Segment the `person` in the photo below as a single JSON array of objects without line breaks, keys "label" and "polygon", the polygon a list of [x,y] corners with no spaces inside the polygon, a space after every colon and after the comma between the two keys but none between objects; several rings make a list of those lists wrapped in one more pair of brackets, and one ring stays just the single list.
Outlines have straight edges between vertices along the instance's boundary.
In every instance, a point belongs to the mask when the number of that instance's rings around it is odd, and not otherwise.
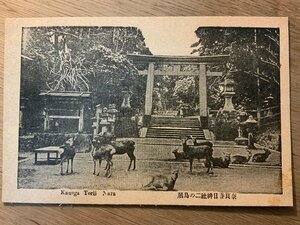
[{"label": "person", "polygon": [[180,100],[179,104],[180,103],[179,105],[178,114],[180,118],[183,118],[184,116],[184,105],[182,101]]}]

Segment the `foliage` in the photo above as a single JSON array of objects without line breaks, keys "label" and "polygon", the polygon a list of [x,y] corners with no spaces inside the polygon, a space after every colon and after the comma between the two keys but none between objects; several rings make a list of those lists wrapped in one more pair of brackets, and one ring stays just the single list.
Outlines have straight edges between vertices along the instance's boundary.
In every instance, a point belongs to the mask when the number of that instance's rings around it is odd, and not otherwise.
[{"label": "foliage", "polygon": [[192,106],[195,102],[193,100],[191,104],[191,99],[194,99],[197,95],[196,91],[196,87],[195,78],[191,76],[186,76],[184,77],[179,77],[181,78],[177,80],[175,84],[174,91],[173,95],[175,96],[179,99],[183,101],[183,103],[190,103]]},{"label": "foliage", "polygon": [[[193,110],[197,107],[199,99],[198,89],[198,77],[192,76],[155,76],[154,88],[153,93],[153,105],[167,110],[178,110],[179,106],[183,103]],[[162,107],[158,106],[162,105]]]},{"label": "foliage", "polygon": [[[257,78],[259,78],[261,87],[261,97],[263,98],[267,97],[270,93],[275,97],[275,102],[278,103],[280,99],[279,86],[280,75],[279,34],[279,29],[269,28],[231,28],[209,27],[210,28],[199,27],[195,32],[199,39],[199,41],[191,45],[193,49],[192,54],[207,55],[222,55],[227,54],[230,56],[226,68],[232,71],[237,71],[234,75],[234,79],[237,84],[235,88],[236,95],[234,101],[238,104],[240,104],[249,108],[255,108],[258,102],[257,95]],[[215,83],[212,95],[222,91],[218,87],[219,81]],[[220,94],[219,97],[211,100],[217,104],[219,100]],[[219,69],[217,66],[215,69]]]},{"label": "foliage", "polygon": [[[33,76],[37,76],[38,80],[41,85],[34,87],[36,94],[43,89],[57,91],[92,91],[94,94],[94,104],[120,103],[122,96],[122,90],[127,89],[135,83],[134,81],[137,76],[137,71],[133,64],[126,57],[125,53],[134,53],[151,54],[149,50],[145,45],[144,39],[140,30],[133,27],[36,27],[32,28],[24,28],[23,35],[22,56],[30,62],[22,64],[22,84],[29,83],[25,80],[30,81],[30,85],[22,85],[23,94],[27,93],[32,84]],[[139,105],[143,98],[143,90],[133,87],[135,98],[135,105]],[[36,72],[31,73],[32,69]]]},{"label": "foliage", "polygon": [[275,123],[270,126],[264,127],[263,127],[258,131],[257,136],[257,142],[258,144],[267,148],[272,149],[277,151],[281,151],[281,148],[279,138],[281,137],[280,134],[280,124]]},{"label": "foliage", "polygon": [[214,129],[214,134],[216,135],[216,139],[219,140],[231,141],[235,139],[237,136],[237,132],[239,124],[237,120],[235,118],[229,117],[229,115],[225,113],[222,113],[217,116]]},{"label": "foliage", "polygon": [[158,94],[157,92],[161,93],[162,101],[165,105],[165,108],[168,110],[177,110],[178,106],[177,104],[177,100],[176,96],[173,95],[176,82],[178,79],[178,77],[174,76],[155,76],[154,79],[155,79],[153,95],[153,105],[155,105],[157,101]]}]

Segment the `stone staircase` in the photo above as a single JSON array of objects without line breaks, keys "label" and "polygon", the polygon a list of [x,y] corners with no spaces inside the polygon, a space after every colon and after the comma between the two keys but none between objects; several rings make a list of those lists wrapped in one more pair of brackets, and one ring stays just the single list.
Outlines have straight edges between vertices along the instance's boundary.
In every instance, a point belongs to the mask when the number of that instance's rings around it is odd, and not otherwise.
[{"label": "stone staircase", "polygon": [[152,117],[150,126],[147,131],[146,136],[148,138],[164,138],[177,139],[188,136],[188,135],[192,135],[193,137],[205,140],[203,129],[200,128],[200,124],[198,118],[190,117],[181,118],[175,117]]}]

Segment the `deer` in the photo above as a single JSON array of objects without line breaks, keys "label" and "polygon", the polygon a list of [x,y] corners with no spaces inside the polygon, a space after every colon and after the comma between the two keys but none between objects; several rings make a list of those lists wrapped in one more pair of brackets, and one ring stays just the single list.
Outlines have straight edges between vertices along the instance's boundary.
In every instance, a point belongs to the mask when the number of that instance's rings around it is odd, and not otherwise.
[{"label": "deer", "polygon": [[64,150],[62,154],[60,155],[61,159],[60,163],[61,169],[61,175],[64,175],[63,170],[63,165],[64,161],[67,161],[67,167],[66,174],[70,173],[69,172],[69,163],[71,160],[71,175],[73,172],[73,161],[76,154],[75,147],[75,137],[71,137],[66,141],[64,145],[63,145],[59,147],[64,149]]},{"label": "deer", "polygon": [[163,191],[174,191],[174,187],[177,179],[178,177],[179,170],[175,170],[171,172],[171,176],[169,177],[162,175],[151,176],[151,180],[149,183],[142,187],[142,190],[146,190]]},{"label": "deer", "polygon": [[188,159],[186,154],[182,151],[178,150],[180,149],[176,149],[172,151],[173,155],[174,153],[175,159],[179,161],[179,160]]},{"label": "deer", "polygon": [[94,164],[93,171],[93,175],[96,175],[96,165],[98,160],[99,165],[99,169],[97,175],[98,176],[100,175],[100,171],[101,165],[102,160],[105,160],[107,163],[105,169],[106,170],[105,177],[108,177],[108,179],[111,175],[111,168],[113,165],[112,160],[112,156],[116,151],[116,149],[112,146],[108,144],[102,144],[101,137],[97,136],[93,139],[92,144],[92,148],[91,155],[93,159],[93,166]]},{"label": "deer", "polygon": [[133,166],[132,170],[135,170],[136,166],[136,158],[134,154],[135,146],[135,142],[131,140],[123,140],[117,141],[115,138],[115,136],[108,132],[106,132],[102,135],[101,140],[103,144],[109,144],[115,148],[114,154],[113,152],[112,155],[120,155],[127,154],[130,159],[130,162],[127,170],[130,171],[133,162]]},{"label": "deer", "polygon": [[213,164],[214,167],[227,168],[228,168],[231,161],[231,153],[226,153],[222,152],[222,156],[220,157],[212,158]]},{"label": "deer", "polygon": [[264,149],[264,153],[257,153],[253,155],[251,161],[254,162],[265,162],[267,158],[268,158],[271,153],[271,151],[267,149]]},{"label": "deer", "polygon": [[248,154],[248,156],[240,155],[235,155],[231,157],[231,160],[232,164],[244,164],[248,162],[249,162],[250,159],[252,155],[252,152],[249,150],[247,150]]},{"label": "deer", "polygon": [[[230,157],[231,155],[231,153],[226,153],[222,152],[222,156],[220,157],[212,157],[213,167],[216,168],[214,167],[224,168],[228,168],[231,161]],[[174,154],[176,160],[178,161],[186,159],[188,159],[188,157],[185,153],[185,152],[180,151],[179,149],[176,149],[171,152]],[[207,167],[209,167],[209,164],[204,165]]]},{"label": "deer", "polygon": [[206,160],[205,164],[208,169],[207,168],[207,173],[209,174],[213,174],[213,164],[212,157],[213,151],[212,147],[213,145],[211,142],[207,141],[203,141],[202,143],[198,143],[193,137],[189,137],[185,139],[182,139],[183,151],[189,160],[190,164],[190,172],[192,175],[192,167],[193,161],[195,158],[199,160],[201,159],[205,159]]}]

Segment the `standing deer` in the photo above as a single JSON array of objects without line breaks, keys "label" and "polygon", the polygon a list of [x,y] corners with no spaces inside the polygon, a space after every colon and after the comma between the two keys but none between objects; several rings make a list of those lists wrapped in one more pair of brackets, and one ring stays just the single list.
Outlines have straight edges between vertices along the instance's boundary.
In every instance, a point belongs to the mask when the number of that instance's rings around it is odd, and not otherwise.
[{"label": "standing deer", "polygon": [[133,169],[131,170],[135,170],[136,166],[136,158],[134,154],[135,146],[135,142],[131,140],[122,140],[120,141],[111,141],[110,145],[111,144],[115,149],[115,152],[111,155],[121,155],[127,153],[128,157],[130,158],[130,162],[127,170],[129,171],[131,167],[133,161]]},{"label": "standing deer", "polygon": [[191,137],[190,137],[186,139],[183,139],[182,143],[183,147],[183,151],[188,159],[189,159],[190,165],[190,172],[192,175],[192,168],[193,160],[196,159],[201,160],[199,159],[204,159],[206,160],[205,164],[208,169],[207,172],[208,173],[212,174],[213,172],[213,162],[212,157],[213,151],[212,147],[213,145],[210,141],[205,141],[201,143],[196,143],[196,141]]},{"label": "standing deer", "polygon": [[127,154],[130,159],[130,162],[127,170],[129,171],[133,162],[133,169],[131,170],[135,170],[136,166],[136,158],[134,154],[135,146],[135,142],[131,140],[124,140],[116,141],[114,136],[110,133],[109,132],[105,132],[102,136],[99,137],[100,142],[102,142],[102,144],[108,144],[114,147],[115,149],[116,150],[112,153],[112,157],[114,155],[118,155]]},{"label": "standing deer", "polygon": [[105,168],[106,172],[105,176],[108,177],[112,176],[111,175],[111,168],[113,164],[111,160],[112,160],[112,156],[115,152],[116,151],[114,147],[108,144],[103,144],[102,145],[103,141],[101,136],[97,136],[93,139],[92,144],[92,149],[91,153],[93,160],[94,165],[94,169],[93,174],[96,175],[96,164],[98,160],[99,165],[99,169],[97,175],[98,176],[100,175],[100,171],[101,165],[102,160],[105,160],[107,163]]},{"label": "standing deer", "polygon": [[67,159],[67,167],[66,174],[70,173],[69,172],[69,161],[71,161],[71,173],[73,173],[73,161],[76,154],[75,147],[75,137],[72,137],[68,139],[63,146],[60,147],[64,149],[64,150],[62,154],[61,155],[61,159],[60,163],[61,167],[61,175],[64,175],[63,170],[63,164]]}]

